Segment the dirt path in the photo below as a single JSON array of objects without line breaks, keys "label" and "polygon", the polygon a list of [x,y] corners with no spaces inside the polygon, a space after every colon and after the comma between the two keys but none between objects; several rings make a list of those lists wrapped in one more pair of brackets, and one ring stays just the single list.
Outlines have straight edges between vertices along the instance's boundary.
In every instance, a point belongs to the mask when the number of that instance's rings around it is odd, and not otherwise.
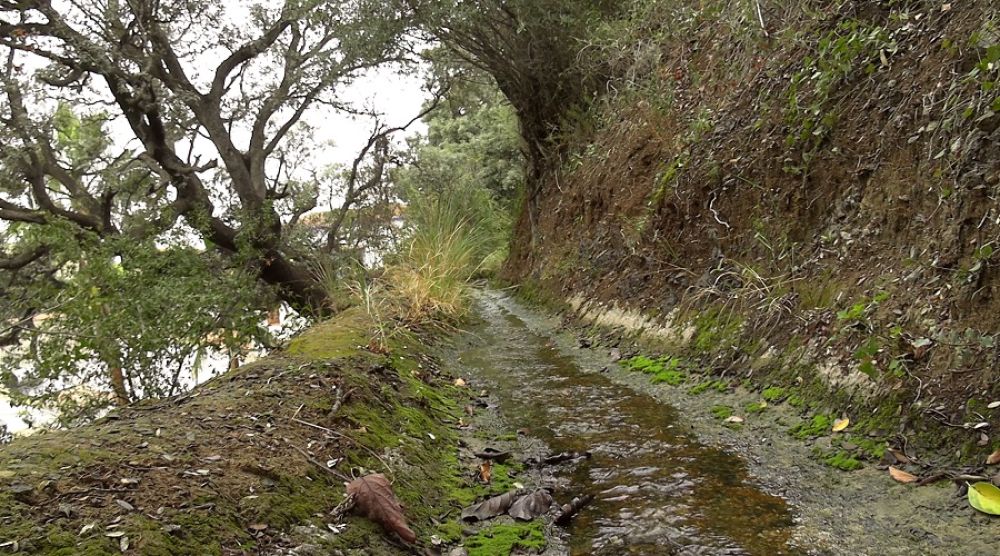
[{"label": "dirt path", "polygon": [[591,451],[593,456],[558,471],[554,487],[565,495],[587,492],[598,499],[566,533],[572,554],[993,554],[1000,523],[971,509],[948,481],[922,489],[893,483],[885,472],[871,467],[847,473],[827,466],[812,457],[812,446],[787,434],[788,428],[801,420],[794,409],[780,404],[748,416],[739,428],[728,428],[710,409],[722,405],[739,408],[760,396],[744,392],[708,392],[692,397],[685,388],[651,384],[647,375],[622,370],[605,350],[580,349],[576,336],[559,329],[559,320],[538,314],[502,294],[487,291],[478,300],[485,323],[473,331],[477,336],[457,363],[461,371],[490,386],[506,418],[558,451]]}]

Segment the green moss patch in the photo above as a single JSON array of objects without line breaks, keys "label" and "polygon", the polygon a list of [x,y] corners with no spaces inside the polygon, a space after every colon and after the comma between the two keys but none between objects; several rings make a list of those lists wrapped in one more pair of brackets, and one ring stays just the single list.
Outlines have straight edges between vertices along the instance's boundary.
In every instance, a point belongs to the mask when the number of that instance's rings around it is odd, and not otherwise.
[{"label": "green moss patch", "polygon": [[470,556],[508,556],[516,550],[540,552],[547,546],[542,521],[536,521],[525,524],[504,524],[492,526],[481,531],[466,540],[464,544]]},{"label": "green moss patch", "polygon": [[772,403],[777,403],[786,399],[787,393],[785,388],[774,386],[765,388],[762,393],[762,398],[766,401]]},{"label": "green moss patch", "polygon": [[714,417],[720,420],[724,420],[727,419],[733,415],[733,408],[725,405],[716,405],[711,408],[711,412]]},{"label": "green moss patch", "polygon": [[714,390],[721,393],[728,391],[728,385],[725,381],[719,380],[706,380],[689,389],[688,392],[693,395],[698,395],[710,390]]},{"label": "green moss patch", "polygon": [[789,434],[797,438],[802,439],[812,438],[829,434],[833,425],[833,418],[824,414],[816,414],[811,418],[796,425],[789,430]]},{"label": "green moss patch", "polygon": [[654,359],[649,357],[640,355],[624,361],[620,364],[626,369],[651,375],[651,381],[658,384],[663,383],[673,386],[677,386],[688,380],[684,362],[680,358],[665,356]]},{"label": "green moss patch", "polygon": [[838,451],[831,454],[823,456],[822,459],[823,463],[828,466],[845,471],[851,471],[859,469],[863,467],[863,464],[858,460],[845,451]]}]

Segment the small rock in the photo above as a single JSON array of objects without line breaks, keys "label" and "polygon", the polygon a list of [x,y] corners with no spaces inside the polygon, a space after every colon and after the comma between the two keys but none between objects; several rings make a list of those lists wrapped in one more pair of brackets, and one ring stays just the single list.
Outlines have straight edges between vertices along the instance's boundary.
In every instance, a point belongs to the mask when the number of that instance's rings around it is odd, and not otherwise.
[{"label": "small rock", "polygon": [[463,547],[456,547],[448,553],[448,556],[468,556],[467,550]]}]

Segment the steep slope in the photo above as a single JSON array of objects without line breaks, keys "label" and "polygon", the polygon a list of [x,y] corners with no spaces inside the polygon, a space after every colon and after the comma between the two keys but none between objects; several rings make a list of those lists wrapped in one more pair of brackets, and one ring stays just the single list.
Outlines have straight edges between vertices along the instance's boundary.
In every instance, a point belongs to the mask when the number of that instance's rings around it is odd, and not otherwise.
[{"label": "steep slope", "polygon": [[989,431],[1000,424],[985,405],[998,398],[996,333],[1000,310],[997,252],[1000,245],[1000,95],[1000,9],[990,1],[653,2],[617,46],[630,66],[563,141],[566,152],[560,169],[549,174],[536,203],[537,224],[522,216],[506,273],[549,297],[571,302],[578,316],[645,329],[646,346],[682,357],[692,368],[749,379],[759,388],[774,384],[791,387],[817,407],[863,415],[871,431],[960,450],[963,458],[978,461],[993,449]]}]

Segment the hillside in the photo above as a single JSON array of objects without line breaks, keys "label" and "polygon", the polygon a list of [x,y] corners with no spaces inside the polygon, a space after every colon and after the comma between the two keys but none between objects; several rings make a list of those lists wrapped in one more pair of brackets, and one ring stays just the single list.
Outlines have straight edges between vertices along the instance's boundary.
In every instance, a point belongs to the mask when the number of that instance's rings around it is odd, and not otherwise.
[{"label": "hillside", "polygon": [[758,389],[773,385],[792,388],[819,410],[856,415],[875,434],[959,451],[963,461],[980,462],[992,449],[991,430],[1000,424],[985,406],[1000,396],[997,380],[998,277],[996,259],[1000,228],[996,197],[1000,183],[1000,96],[1000,12],[992,2],[688,2],[657,7],[635,20],[620,44],[629,67],[560,139],[561,161],[545,175],[533,208],[521,216],[507,273],[538,295],[573,307],[584,320],[633,324],[648,331],[643,348],[683,357],[691,369],[738,379]]}]

